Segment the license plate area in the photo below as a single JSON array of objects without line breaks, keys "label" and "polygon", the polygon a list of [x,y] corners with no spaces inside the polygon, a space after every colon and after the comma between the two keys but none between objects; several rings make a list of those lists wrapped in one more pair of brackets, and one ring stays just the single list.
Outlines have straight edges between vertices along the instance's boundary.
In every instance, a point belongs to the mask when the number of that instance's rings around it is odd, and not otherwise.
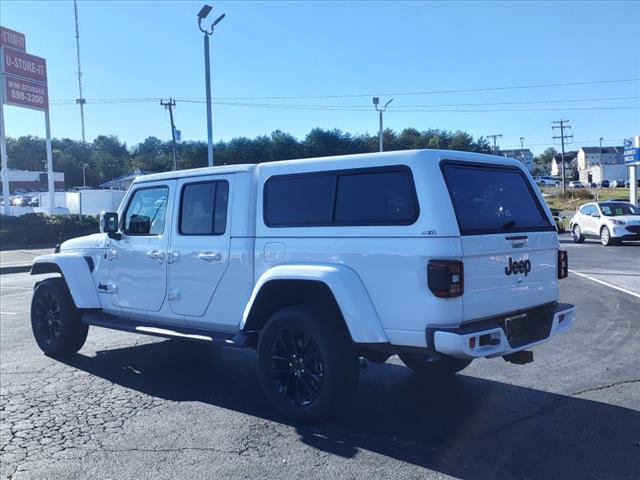
[{"label": "license plate area", "polygon": [[522,314],[506,317],[504,321],[504,326],[506,335],[509,342],[513,344],[527,339],[528,335],[528,325],[527,312]]}]

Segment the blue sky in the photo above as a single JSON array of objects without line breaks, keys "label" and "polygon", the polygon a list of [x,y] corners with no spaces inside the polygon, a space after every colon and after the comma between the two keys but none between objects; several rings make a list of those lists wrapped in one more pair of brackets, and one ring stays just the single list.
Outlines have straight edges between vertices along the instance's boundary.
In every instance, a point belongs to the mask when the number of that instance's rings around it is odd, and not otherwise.
[{"label": "blue sky", "polygon": [[[597,144],[598,137],[605,137],[605,144],[621,143],[623,137],[640,134],[640,81],[491,91],[407,95],[403,93],[640,78],[640,2],[213,2],[212,20],[218,12],[228,15],[213,34],[213,99],[229,103],[258,103],[278,106],[274,108],[214,104],[214,140],[268,134],[277,128],[302,138],[312,127],[337,128],[354,133],[377,132],[377,119],[369,96],[390,93],[395,99],[385,116],[385,126],[398,130],[406,127],[460,129],[476,136],[502,133],[501,147],[518,147],[520,136],[536,154],[552,144],[551,121],[568,117],[575,133],[575,146]],[[157,100],[92,105],[96,99],[175,97],[181,99],[204,99],[202,36],[197,28],[196,15],[203,1],[79,1],[80,27],[87,135],[89,140],[100,134],[113,134],[132,145],[151,135],[170,139],[169,117]],[[26,34],[27,52],[47,58],[52,132],[55,137],[81,138],[78,106],[54,103],[77,98],[75,37],[72,1],[33,2],[4,0],[0,4],[0,24]],[[174,114],[184,140],[206,140],[205,105],[178,100]],[[44,135],[43,114],[29,110],[5,107],[7,135]],[[353,97],[268,99],[264,97],[302,97],[358,95]],[[570,110],[596,107],[632,107],[636,109]],[[317,110],[316,106],[343,109]]]}]

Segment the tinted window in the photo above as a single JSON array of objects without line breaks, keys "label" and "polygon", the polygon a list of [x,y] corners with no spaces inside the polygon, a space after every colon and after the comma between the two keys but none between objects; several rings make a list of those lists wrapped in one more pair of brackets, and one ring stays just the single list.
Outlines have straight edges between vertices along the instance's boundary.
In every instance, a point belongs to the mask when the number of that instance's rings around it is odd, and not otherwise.
[{"label": "tinted window", "polygon": [[413,223],[417,217],[418,209],[410,170],[394,167],[330,172],[315,174],[277,176],[268,180],[265,186],[265,223],[271,227],[294,226],[381,225],[408,224]]},{"label": "tinted window", "polygon": [[411,179],[407,171],[396,171],[392,172],[366,173],[339,176],[335,215],[335,221],[339,223],[368,224],[401,224],[412,223],[416,216],[416,206],[414,200]]},{"label": "tinted window", "polygon": [[125,214],[123,229],[124,233],[130,235],[157,235],[162,234],[164,230],[168,193],[168,187],[156,187],[154,188],[146,188],[137,190],[133,195]]},{"label": "tinted window", "polygon": [[266,183],[265,192],[266,224],[272,226],[309,225],[328,224],[332,221],[336,179],[336,175],[315,175],[311,176],[298,176],[274,177]]},{"label": "tinted window", "polygon": [[228,199],[228,183],[224,181],[207,182],[188,184],[183,187],[182,193],[180,223],[179,230],[182,235],[223,235],[226,229],[226,215]]},{"label": "tinted window", "polygon": [[450,164],[445,164],[443,170],[461,232],[463,235],[517,231],[553,230],[528,181],[522,172],[516,169]]}]

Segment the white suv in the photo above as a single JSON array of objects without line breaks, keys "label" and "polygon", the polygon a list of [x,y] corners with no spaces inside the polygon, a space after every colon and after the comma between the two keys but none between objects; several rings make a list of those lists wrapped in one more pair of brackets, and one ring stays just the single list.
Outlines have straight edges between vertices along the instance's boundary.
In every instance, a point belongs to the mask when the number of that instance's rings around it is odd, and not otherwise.
[{"label": "white suv", "polygon": [[566,252],[560,251],[553,218],[531,176],[518,160],[471,153],[425,150],[332,157],[170,172],[139,177],[129,189],[118,212],[102,214],[102,233],[66,241],[55,254],[36,258],[32,274],[56,272],[62,276],[37,282],[32,303],[32,328],[39,347],[49,355],[71,354],[83,346],[89,325],[161,336],[215,342],[256,349],[259,377],[269,402],[286,417],[301,421],[316,421],[346,400],[358,377],[360,356],[378,363],[397,353],[410,369],[434,378],[461,370],[477,357],[501,357],[520,364],[532,361],[530,348],[569,328],[575,317],[575,306],[559,303],[559,279],[568,275]]},{"label": "white suv", "polygon": [[579,207],[570,222],[570,228],[573,239],[576,243],[583,243],[586,237],[599,238],[604,246],[609,246],[627,240],[640,240],[640,210],[631,203],[620,201],[606,201],[597,203],[588,203]]}]

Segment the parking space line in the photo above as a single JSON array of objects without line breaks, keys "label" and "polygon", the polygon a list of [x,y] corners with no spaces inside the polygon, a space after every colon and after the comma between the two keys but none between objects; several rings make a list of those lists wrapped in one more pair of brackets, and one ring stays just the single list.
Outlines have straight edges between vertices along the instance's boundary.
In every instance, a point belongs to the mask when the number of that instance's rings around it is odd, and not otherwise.
[{"label": "parking space line", "polygon": [[635,297],[640,299],[640,294],[631,291],[615,285],[603,281],[585,274],[569,269],[569,272],[576,275],[586,278],[595,282],[603,285],[617,290]]},{"label": "parking space line", "polygon": [[13,286],[8,285],[10,286],[3,285],[2,288],[3,289],[9,289],[9,288],[27,290],[33,290],[33,287],[29,287]]},{"label": "parking space line", "polygon": [[0,311],[0,315],[18,315],[18,313],[16,312],[10,312]]}]

